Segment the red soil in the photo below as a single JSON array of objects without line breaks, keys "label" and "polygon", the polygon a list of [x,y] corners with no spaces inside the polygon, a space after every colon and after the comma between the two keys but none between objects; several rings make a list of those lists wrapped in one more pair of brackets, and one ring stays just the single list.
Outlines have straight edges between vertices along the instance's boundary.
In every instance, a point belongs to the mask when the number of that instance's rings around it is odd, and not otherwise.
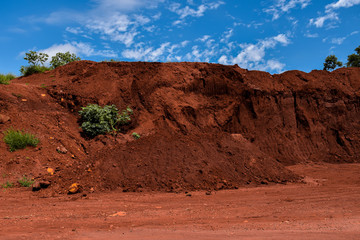
[{"label": "red soil", "polygon": [[[4,142],[0,142],[0,170],[4,181],[15,181],[23,175],[51,182],[50,188],[39,191],[39,197],[66,192],[71,183],[79,183],[85,192],[119,188],[125,191],[145,191],[149,190],[174,191],[204,189],[226,189],[255,184],[281,183],[297,181],[301,178],[284,166],[303,162],[322,161],[334,163],[359,162],[360,131],[360,70],[356,68],[339,69],[331,73],[324,71],[313,71],[309,73],[292,71],[277,75],[241,69],[237,66],[227,66],[203,63],[125,63],[79,61],[72,63],[49,72],[16,79],[9,85],[0,85],[0,113],[11,118],[0,126],[1,133],[10,127],[31,132],[41,139],[38,147],[10,152]],[[78,109],[90,103],[97,103],[101,105],[114,104],[120,109],[130,106],[135,112],[130,126],[116,136],[107,135],[89,139],[82,137],[79,122]],[[68,150],[65,155],[55,151],[60,145]],[[136,140],[131,137],[132,132],[140,133],[141,138]],[[48,167],[55,169],[55,175],[49,175],[46,171]]]},{"label": "red soil", "polygon": [[183,193],[124,193],[117,190],[108,193],[98,192],[85,197],[81,195],[62,195],[51,198],[40,198],[24,187],[21,192],[13,188],[0,192],[0,239],[8,240],[27,239],[56,239],[99,240],[126,239],[151,240],[188,239],[207,240],[224,239],[228,240],[251,239],[303,240],[336,239],[351,240],[360,239],[360,164],[322,164],[300,164],[289,167],[292,171],[305,177],[306,184],[294,184],[266,186],[214,192],[207,196],[204,191],[191,192],[191,198]]}]

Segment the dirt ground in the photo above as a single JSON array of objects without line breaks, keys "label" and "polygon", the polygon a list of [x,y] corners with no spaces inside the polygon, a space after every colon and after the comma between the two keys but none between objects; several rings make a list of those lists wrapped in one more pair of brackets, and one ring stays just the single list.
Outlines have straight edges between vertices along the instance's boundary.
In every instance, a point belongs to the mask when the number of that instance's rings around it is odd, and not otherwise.
[{"label": "dirt ground", "polygon": [[95,193],[84,196],[80,194],[46,198],[41,198],[26,188],[22,191],[11,189],[2,190],[0,196],[0,239],[204,239],[208,240],[213,239],[360,239],[360,164],[346,164],[310,163],[290,166],[289,169],[304,177],[304,183],[281,184],[212,192],[199,191],[188,193],[125,193],[117,191]]}]

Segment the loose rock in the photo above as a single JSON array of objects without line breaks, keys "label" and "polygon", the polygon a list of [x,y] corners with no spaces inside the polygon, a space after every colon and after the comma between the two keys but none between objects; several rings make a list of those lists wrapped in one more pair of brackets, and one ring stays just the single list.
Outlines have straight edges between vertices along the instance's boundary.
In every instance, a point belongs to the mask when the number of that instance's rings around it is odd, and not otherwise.
[{"label": "loose rock", "polygon": [[0,124],[3,124],[10,120],[10,117],[6,116],[7,115],[0,114]]},{"label": "loose rock", "polygon": [[64,146],[60,146],[56,148],[56,150],[57,152],[62,154],[66,154],[68,151]]}]

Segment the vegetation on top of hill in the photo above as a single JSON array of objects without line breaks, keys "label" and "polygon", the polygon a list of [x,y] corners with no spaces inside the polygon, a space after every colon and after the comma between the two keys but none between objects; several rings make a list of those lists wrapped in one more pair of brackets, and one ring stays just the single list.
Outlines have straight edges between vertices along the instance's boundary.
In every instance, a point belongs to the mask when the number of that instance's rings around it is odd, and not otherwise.
[{"label": "vegetation on top of hill", "polygon": [[59,52],[54,56],[53,56],[51,61],[50,62],[51,67],[54,69],[60,66],[62,66],[74,61],[80,61],[81,59],[74,54],[72,54],[69,52],[63,53]]},{"label": "vegetation on top of hill", "polygon": [[334,55],[328,55],[330,56],[326,57],[324,64],[324,69],[322,70],[328,70],[326,71],[334,69],[337,67],[341,67],[343,65],[342,62],[338,61],[337,57]]},{"label": "vegetation on top of hill", "polygon": [[82,60],[74,54],[69,53],[71,52],[62,53],[58,53],[54,56],[53,56],[51,61],[50,62],[50,67],[44,66],[44,63],[48,60],[49,56],[48,54],[34,51],[29,51],[31,52],[26,53],[24,59],[28,61],[29,65],[27,66],[21,66],[21,67],[20,71],[23,76],[27,76],[31,75],[35,73],[40,73],[51,70],[69,63],[75,61],[77,61]]},{"label": "vegetation on top of hill", "polygon": [[12,74],[8,73],[10,74],[0,74],[0,84],[3,84],[8,85],[12,79],[16,78],[16,76]]},{"label": "vegetation on top of hill", "polygon": [[352,54],[348,56],[347,68],[348,67],[360,67],[360,46],[355,49],[356,53],[357,54]]},{"label": "vegetation on top of hill", "polygon": [[[327,71],[335,69],[337,67],[339,67],[343,66],[343,63],[339,61],[335,55],[330,55],[328,56],[327,56],[323,65],[325,65],[324,66],[323,70],[327,70]],[[357,54],[354,54],[348,55],[348,61],[346,65],[348,67],[360,67],[360,46],[355,49],[356,53]]]}]

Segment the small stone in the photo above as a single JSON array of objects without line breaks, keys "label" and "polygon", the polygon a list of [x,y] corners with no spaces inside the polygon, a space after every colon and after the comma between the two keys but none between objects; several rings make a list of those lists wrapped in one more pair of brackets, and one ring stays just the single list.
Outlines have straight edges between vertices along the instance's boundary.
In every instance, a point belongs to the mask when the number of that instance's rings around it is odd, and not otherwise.
[{"label": "small stone", "polygon": [[57,152],[62,154],[66,154],[68,151],[64,146],[60,146],[56,148],[56,150]]},{"label": "small stone", "polygon": [[80,185],[78,183],[74,183],[69,187],[68,192],[68,194],[74,194],[79,192],[80,190]]},{"label": "small stone", "polygon": [[191,193],[187,193],[186,195],[187,197],[191,197],[193,195]]},{"label": "small stone", "polygon": [[41,188],[46,188],[52,184],[48,181],[42,181],[38,184],[40,184]]},{"label": "small stone", "polygon": [[37,181],[33,183],[32,186],[32,191],[39,191],[41,188],[40,182],[37,182]]},{"label": "small stone", "polygon": [[212,193],[211,191],[208,191],[204,194],[209,195],[213,194]]},{"label": "small stone", "polygon": [[10,117],[6,116],[7,115],[0,114],[0,124],[3,124],[10,120]]}]

